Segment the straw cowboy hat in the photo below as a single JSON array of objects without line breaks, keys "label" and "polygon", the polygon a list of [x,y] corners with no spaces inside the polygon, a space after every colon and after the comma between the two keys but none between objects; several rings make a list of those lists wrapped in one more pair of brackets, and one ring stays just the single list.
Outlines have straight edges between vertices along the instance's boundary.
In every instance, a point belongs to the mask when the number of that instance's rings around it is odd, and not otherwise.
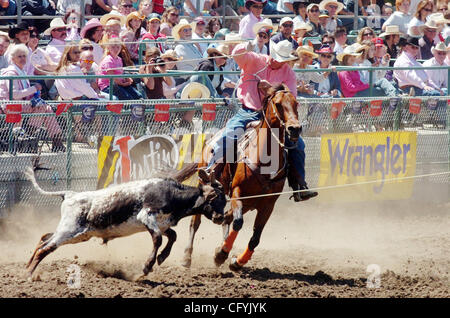
[{"label": "straw cowboy hat", "polygon": [[232,32],[225,35],[225,42],[223,43],[232,44],[238,44],[242,42],[243,41],[240,35],[236,33]]},{"label": "straw cowboy hat", "polygon": [[185,19],[181,19],[179,23],[173,27],[172,32],[172,36],[176,39],[174,40],[179,40],[180,38],[179,32],[183,29],[187,27],[191,27],[193,30],[195,27],[194,23],[190,23]]},{"label": "straw cowboy hat", "polygon": [[141,20],[141,21],[145,19],[145,16],[141,15],[138,12],[134,11],[136,12],[131,12],[131,13],[127,15],[126,20],[126,21],[125,25],[128,26],[128,23],[131,21],[129,20],[136,19]]},{"label": "straw cowboy hat", "polygon": [[121,26],[124,26],[126,22],[126,17],[118,12],[119,11],[112,10],[110,13],[106,14],[101,17],[100,22],[102,25],[106,25],[107,21],[111,19],[116,19],[120,21]]},{"label": "straw cowboy hat", "polygon": [[253,31],[256,35],[260,29],[263,28],[272,30],[271,33],[272,33],[276,32],[277,28],[273,25],[271,20],[269,19],[264,19],[263,21],[256,23],[253,27]]},{"label": "straw cowboy hat", "polygon": [[56,18],[52,20],[50,24],[50,27],[44,31],[44,35],[46,35],[50,36],[52,31],[55,29],[64,27],[66,28],[68,27],[61,18]]},{"label": "straw cowboy hat", "polygon": [[93,18],[91,19],[90,19],[82,29],[81,28],[80,35],[83,39],[84,38],[87,31],[91,29],[99,27],[103,27],[103,26],[97,18]]},{"label": "straw cowboy hat", "polygon": [[183,57],[182,56],[178,56],[176,52],[173,50],[167,50],[162,54],[160,56],[161,59],[168,58],[173,60],[174,61],[178,61],[183,59]]},{"label": "straw cowboy hat", "polygon": [[344,7],[344,4],[335,0],[324,0],[319,3],[319,9],[322,10],[326,10],[326,6],[330,4],[333,4],[337,6],[336,14],[340,12]]},{"label": "straw cowboy hat", "polygon": [[308,32],[312,30],[312,26],[310,24],[300,21],[297,20],[294,24],[294,26],[293,31],[295,32],[297,30],[306,30],[306,32]]},{"label": "straw cowboy hat", "polygon": [[216,53],[225,57],[228,58],[229,53],[229,49],[228,45],[220,44],[219,46],[215,47],[211,47],[207,49],[207,54],[210,55],[214,53]]},{"label": "straw cowboy hat", "polygon": [[427,20],[425,23],[425,24],[419,26],[419,32],[423,35],[425,29],[429,28],[430,29],[434,29],[438,30],[439,28],[436,21],[434,20]]},{"label": "straw cowboy hat", "polygon": [[181,99],[191,99],[198,98],[205,99],[210,98],[210,92],[208,88],[204,85],[200,83],[196,82],[191,82],[184,87],[181,94]]},{"label": "straw cowboy hat", "polygon": [[378,36],[381,38],[382,38],[389,35],[396,35],[403,36],[404,34],[400,32],[399,26],[397,25],[388,25],[387,27],[386,25],[385,31]]},{"label": "straw cowboy hat", "polygon": [[[337,60],[341,62],[342,62],[345,56],[349,55],[353,56],[358,57],[363,53],[361,52],[356,52],[362,48],[364,47],[358,43],[356,43],[346,47],[343,52],[337,55]],[[356,44],[358,45],[355,45]]]},{"label": "straw cowboy hat", "polygon": [[318,58],[319,55],[315,53],[314,52],[313,47],[312,47],[308,45],[302,45],[304,46],[299,46],[296,51],[297,55],[300,57],[301,54],[308,54],[312,56],[314,58]]},{"label": "straw cowboy hat", "polygon": [[438,24],[445,24],[450,23],[450,20],[446,19],[443,13],[442,12],[440,13],[434,13],[427,16],[426,20],[428,21],[433,20]]},{"label": "straw cowboy hat", "polygon": [[439,42],[439,43],[431,48],[432,53],[434,54],[435,51],[439,51],[448,52],[449,50],[445,44],[444,42]]},{"label": "straw cowboy hat", "polygon": [[275,60],[278,62],[283,62],[296,60],[299,58],[298,57],[292,54],[293,50],[293,46],[291,42],[287,40],[284,40],[277,43],[270,41],[270,56]]}]

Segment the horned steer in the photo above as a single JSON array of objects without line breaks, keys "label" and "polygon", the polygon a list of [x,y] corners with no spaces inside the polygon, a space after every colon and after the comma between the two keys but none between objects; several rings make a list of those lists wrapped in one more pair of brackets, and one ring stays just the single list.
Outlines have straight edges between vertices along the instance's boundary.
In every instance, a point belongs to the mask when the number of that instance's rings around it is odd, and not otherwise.
[{"label": "horned steer", "polygon": [[[176,239],[176,233],[171,227],[176,225],[181,218],[200,213],[217,224],[222,224],[226,200],[222,186],[212,178],[210,180],[204,172],[199,171],[200,185],[196,187],[185,186],[173,179],[167,178],[153,178],[125,183],[96,191],[77,192],[67,191],[49,192],[42,190],[36,181],[33,170],[29,168],[25,174],[39,192],[45,195],[62,196],[64,200],[61,206],[61,218],[55,233],[44,234],[27,265],[28,272],[31,276],[42,259],[60,246],[66,244],[71,244],[86,241],[93,237],[103,238],[103,243],[115,238],[121,237],[148,230],[153,238],[153,250],[143,268],[144,275],[149,274],[156,260],[159,265],[167,258]],[[162,235],[168,236],[168,243],[160,254],[156,257],[158,250],[162,243]]]}]

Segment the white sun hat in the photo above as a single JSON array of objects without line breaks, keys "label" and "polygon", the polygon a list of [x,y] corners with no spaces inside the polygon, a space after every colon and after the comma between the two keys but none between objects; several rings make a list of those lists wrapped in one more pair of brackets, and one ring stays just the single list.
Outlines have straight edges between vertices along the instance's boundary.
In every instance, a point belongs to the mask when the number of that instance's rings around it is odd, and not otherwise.
[{"label": "white sun hat", "polygon": [[287,40],[284,40],[277,43],[270,41],[270,56],[278,62],[284,62],[289,61],[296,60],[299,58],[298,57],[292,54],[293,50],[293,46],[291,42]]},{"label": "white sun hat", "polygon": [[196,82],[191,82],[184,87],[181,94],[181,99],[195,99],[197,98],[201,99],[205,99],[210,98],[210,92],[208,88],[204,85],[200,83]]}]

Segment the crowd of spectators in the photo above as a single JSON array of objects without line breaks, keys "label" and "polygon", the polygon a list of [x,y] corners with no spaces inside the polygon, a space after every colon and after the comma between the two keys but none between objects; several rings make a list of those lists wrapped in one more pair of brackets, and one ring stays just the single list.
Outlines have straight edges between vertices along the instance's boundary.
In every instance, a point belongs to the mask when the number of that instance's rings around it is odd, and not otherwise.
[{"label": "crowd of spectators", "polygon": [[[349,67],[408,66],[449,66],[448,41],[450,34],[448,0],[397,0],[393,3],[375,0],[358,0],[358,18],[354,19],[354,0],[277,0],[228,0],[224,9],[222,0],[85,0],[82,15],[79,0],[24,0],[22,4],[22,15],[58,15],[53,19],[24,19],[20,24],[11,24],[6,32],[0,32],[0,74],[4,76],[17,75],[33,75],[80,74],[93,75],[124,74],[124,78],[114,78],[112,91],[116,100],[180,98],[184,90],[196,83],[206,86],[210,97],[231,97],[239,84],[239,76],[233,74],[177,77],[167,76],[146,78],[138,80],[125,76],[129,71],[142,74],[165,73],[170,70],[193,71],[239,71],[239,66],[232,57],[234,47],[243,41],[252,41],[253,50],[258,53],[269,55],[273,45],[290,42],[297,60],[290,65],[295,69],[315,68],[328,70],[324,72],[297,72],[297,95],[306,98],[368,97],[371,90],[373,96],[396,96],[400,95],[433,96],[447,95],[447,70],[413,70],[377,71],[373,73],[373,88],[369,90],[369,70],[339,70],[339,66]],[[13,99],[32,100],[38,91],[43,99],[67,100],[100,100],[109,98],[110,79],[50,80],[44,81],[14,80]],[[17,12],[16,1],[1,1],[0,15],[14,16]],[[9,99],[9,80],[0,80],[0,99]],[[59,146],[60,130],[57,123],[44,123],[52,127],[49,131]],[[25,112],[51,112],[52,108],[41,106],[41,108],[24,108]],[[145,45],[142,62],[140,65],[140,43],[145,40],[154,41]],[[100,17],[81,21],[81,16],[97,15]],[[232,19],[221,20],[223,11]],[[39,40],[47,40],[46,45],[38,45]],[[5,19],[2,23],[15,23]]]}]

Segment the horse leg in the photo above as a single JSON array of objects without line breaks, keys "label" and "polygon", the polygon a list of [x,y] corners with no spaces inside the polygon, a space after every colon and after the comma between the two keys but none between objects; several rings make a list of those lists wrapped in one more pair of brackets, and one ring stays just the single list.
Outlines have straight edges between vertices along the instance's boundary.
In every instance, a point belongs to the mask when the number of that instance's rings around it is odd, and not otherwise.
[{"label": "horse leg", "polygon": [[145,276],[150,272],[151,272],[156,259],[157,252],[162,243],[162,239],[161,232],[153,230],[154,229],[148,228],[147,228],[152,237],[153,243],[153,250],[146,262],[143,269],[144,276]]},{"label": "horse leg", "polygon": [[256,247],[259,244],[261,235],[265,225],[270,217],[274,207],[275,202],[263,209],[258,209],[257,216],[256,216],[253,230],[253,234],[245,251],[237,258],[233,258],[229,266],[231,270],[236,271],[240,270],[251,258],[254,251]]},{"label": "horse leg", "polygon": [[[229,253],[233,246],[235,240],[239,232],[243,225],[243,204],[241,200],[231,200],[231,207],[233,214],[233,220],[232,229],[229,233],[224,242],[222,246],[217,249],[215,255],[214,259],[216,266],[222,265],[228,257]],[[236,198],[240,197],[241,192],[239,187],[236,187],[233,191],[232,198]]]},{"label": "horse leg", "polygon": [[184,257],[181,265],[187,268],[190,268],[191,264],[191,257],[193,250],[193,244],[196,232],[198,229],[200,225],[201,221],[201,216],[199,213],[198,215],[194,215],[191,220],[190,227],[190,232],[188,244],[184,252]]},{"label": "horse leg", "polygon": [[166,230],[166,231],[164,234],[168,239],[166,246],[157,258],[157,261],[158,265],[161,265],[168,256],[170,255],[171,249],[173,245],[176,240],[177,236],[176,232],[170,228]]}]

